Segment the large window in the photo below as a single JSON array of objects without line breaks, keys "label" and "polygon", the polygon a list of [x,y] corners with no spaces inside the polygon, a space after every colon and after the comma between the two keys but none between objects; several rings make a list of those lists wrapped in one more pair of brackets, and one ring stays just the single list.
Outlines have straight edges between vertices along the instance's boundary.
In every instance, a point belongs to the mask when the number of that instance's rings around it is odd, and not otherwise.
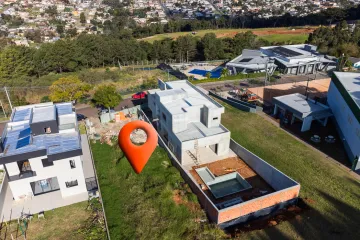
[{"label": "large window", "polygon": [[52,133],[51,132],[51,128],[50,127],[46,127],[45,129],[44,127],[44,132],[48,134]]},{"label": "large window", "polygon": [[46,158],[41,160],[42,162],[43,167],[47,167],[52,166],[55,164],[51,161],[50,161]]},{"label": "large window", "polygon": [[30,183],[32,190],[34,195],[38,195],[50,192],[56,191],[60,189],[58,182],[57,177],[52,177],[54,178],[49,178],[33,182]]},{"label": "large window", "polygon": [[71,169],[72,169],[76,168],[75,161],[76,160],[70,160],[69,163],[70,161],[70,165]]},{"label": "large window", "polygon": [[65,182],[67,188],[74,187],[74,186],[78,186],[78,181],[76,180],[73,181]]},{"label": "large window", "polygon": [[20,173],[22,173],[32,171],[30,164],[31,163],[27,160],[22,160],[24,161],[19,161],[17,162],[19,169]]}]

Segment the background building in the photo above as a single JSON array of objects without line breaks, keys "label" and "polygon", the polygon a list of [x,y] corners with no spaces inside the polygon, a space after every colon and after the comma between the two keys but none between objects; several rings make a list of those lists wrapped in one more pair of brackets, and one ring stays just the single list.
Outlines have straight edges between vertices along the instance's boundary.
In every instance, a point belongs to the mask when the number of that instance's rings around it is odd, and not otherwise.
[{"label": "background building", "polygon": [[353,164],[354,169],[360,171],[360,162],[353,163],[356,156],[360,156],[360,92],[360,73],[335,72],[332,78],[328,93],[328,103],[333,113],[338,130],[350,160]]},{"label": "background building", "polygon": [[327,71],[335,68],[336,64],[335,62],[326,58],[322,55],[317,52],[317,47],[313,45],[305,44],[301,44],[297,45],[289,45],[277,46],[261,47],[260,50],[265,56],[271,57],[275,59],[275,63],[278,67],[279,71],[285,74],[299,75],[304,74],[312,74],[318,71]]},{"label": "background building", "polygon": [[267,56],[260,51],[258,50],[254,50],[244,49],[241,55],[232,60],[226,64],[226,68],[229,69],[230,73],[234,75],[242,73],[248,73],[265,72],[266,68],[270,73],[273,73],[277,67],[277,65]]}]

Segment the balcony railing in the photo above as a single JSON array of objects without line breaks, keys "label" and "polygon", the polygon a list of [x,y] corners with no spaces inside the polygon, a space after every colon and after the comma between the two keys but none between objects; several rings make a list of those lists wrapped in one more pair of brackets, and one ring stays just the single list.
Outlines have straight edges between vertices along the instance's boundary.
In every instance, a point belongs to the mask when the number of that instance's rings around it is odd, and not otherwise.
[{"label": "balcony railing", "polygon": [[37,176],[35,171],[29,170],[25,171],[21,171],[20,174],[12,176],[9,176],[9,181],[14,181],[27,178]]}]

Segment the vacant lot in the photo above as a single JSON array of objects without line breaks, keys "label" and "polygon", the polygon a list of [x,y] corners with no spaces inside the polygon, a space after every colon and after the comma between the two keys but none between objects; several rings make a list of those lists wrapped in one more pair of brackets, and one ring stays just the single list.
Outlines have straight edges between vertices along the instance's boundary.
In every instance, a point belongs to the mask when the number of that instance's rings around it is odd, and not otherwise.
[{"label": "vacant lot", "polygon": [[[114,239],[220,239],[224,236],[222,231],[206,222],[206,216],[200,207],[195,196],[184,182],[176,168],[171,165],[165,150],[158,148],[155,151],[141,174],[135,174],[127,160],[117,148],[104,144],[96,143],[91,146],[93,152],[108,224],[111,238]],[[201,220],[205,220],[202,224]]]},{"label": "vacant lot", "polygon": [[175,39],[181,36],[188,35],[192,35],[197,37],[201,37],[208,33],[215,33],[219,38],[228,37],[234,37],[238,33],[249,31],[252,31],[254,34],[271,42],[280,42],[291,41],[294,43],[303,43],[307,38],[309,33],[313,32],[315,28],[313,26],[308,28],[300,28],[296,29],[286,28],[271,28],[249,29],[226,29],[208,30],[204,30],[196,31],[196,34],[194,35],[190,32],[181,32],[161,34],[156,35],[142,39],[140,39],[145,41],[152,42],[156,40],[161,40],[167,38]]},{"label": "vacant lot", "polygon": [[311,210],[307,211],[294,219],[266,229],[240,234],[241,239],[253,238],[278,239],[360,239],[360,231],[359,227],[360,217],[360,182],[349,174],[350,173],[340,168],[322,155],[297,140],[260,116],[250,113],[246,113],[224,104],[226,107],[225,114],[223,114],[222,123],[231,131],[231,135],[233,139],[271,164],[301,184],[300,197],[310,206]]}]

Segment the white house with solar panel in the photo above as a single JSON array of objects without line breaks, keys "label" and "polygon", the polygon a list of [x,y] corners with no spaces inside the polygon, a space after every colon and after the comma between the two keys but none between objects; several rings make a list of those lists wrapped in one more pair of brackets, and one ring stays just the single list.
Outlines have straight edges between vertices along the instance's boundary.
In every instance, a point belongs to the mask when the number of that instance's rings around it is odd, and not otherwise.
[{"label": "white house with solar panel", "polygon": [[24,106],[14,108],[11,117],[4,130],[1,138],[0,151],[0,164],[4,165],[9,184],[14,200],[20,200],[56,191],[60,191],[63,198],[79,194],[87,193],[81,157],[82,153],[81,142],[77,122],[76,114],[71,103],[63,103],[59,104],[47,103]]}]

